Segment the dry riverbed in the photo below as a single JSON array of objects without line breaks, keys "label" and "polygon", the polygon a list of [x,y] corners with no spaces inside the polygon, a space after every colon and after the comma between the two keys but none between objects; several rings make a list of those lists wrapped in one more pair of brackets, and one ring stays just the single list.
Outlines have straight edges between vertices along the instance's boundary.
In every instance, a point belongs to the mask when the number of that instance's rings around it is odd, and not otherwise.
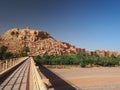
[{"label": "dry riverbed", "polygon": [[77,90],[120,90],[120,67],[98,67],[88,68],[72,67],[73,68],[58,69],[54,68],[53,70],[53,68],[49,68],[49,70],[50,70],[66,81],[72,85],[78,87],[79,89]]}]

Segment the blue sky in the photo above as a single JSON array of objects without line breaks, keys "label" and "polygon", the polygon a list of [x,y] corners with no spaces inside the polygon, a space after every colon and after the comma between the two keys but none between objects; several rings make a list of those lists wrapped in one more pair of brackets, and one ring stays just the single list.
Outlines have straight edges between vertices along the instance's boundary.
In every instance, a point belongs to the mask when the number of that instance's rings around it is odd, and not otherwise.
[{"label": "blue sky", "polygon": [[56,39],[60,41],[64,41],[76,46],[76,47],[85,48],[88,50],[94,50],[98,49],[103,50],[113,50],[120,51],[120,40],[119,42],[120,36],[120,1],[118,0],[1,0],[0,3],[0,34],[1,34],[9,29],[16,27],[21,28],[29,27],[32,29],[36,29],[45,31],[49,33]]}]

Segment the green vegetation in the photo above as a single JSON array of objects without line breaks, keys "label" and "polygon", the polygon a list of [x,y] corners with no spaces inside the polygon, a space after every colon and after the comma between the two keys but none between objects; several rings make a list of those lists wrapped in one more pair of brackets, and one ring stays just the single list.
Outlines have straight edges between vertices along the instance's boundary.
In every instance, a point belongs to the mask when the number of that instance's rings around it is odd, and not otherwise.
[{"label": "green vegetation", "polygon": [[99,57],[99,56],[94,54],[93,56],[90,56],[85,53],[81,53],[70,55],[58,55],[54,56],[52,55],[48,55],[47,53],[42,56],[37,56],[33,58],[37,61],[36,62],[42,65],[81,65],[79,66],[84,67],[91,66],[89,67],[96,66],[119,66],[120,64],[120,56],[116,57],[118,58],[112,57],[107,57],[109,56],[103,57]]},{"label": "green vegetation", "polygon": [[4,46],[1,46],[0,49],[0,60],[4,60],[14,58],[23,57],[28,55],[29,51],[29,47],[24,47],[22,51],[19,53],[14,53],[14,54],[10,52],[7,51],[8,47]]},{"label": "green vegetation", "polygon": [[13,54],[11,52],[7,52],[8,47],[4,46],[1,46],[0,49],[0,60],[3,60],[13,58]]},{"label": "green vegetation", "polygon": [[29,47],[24,47],[20,54],[18,55],[21,57],[27,56],[29,52],[30,52]]},{"label": "green vegetation", "polygon": [[[82,67],[86,67],[90,66],[88,67],[99,66],[120,66],[120,57],[119,55],[116,59],[114,56],[108,57],[109,56],[101,57],[95,54],[93,56],[89,56],[89,55],[85,53],[81,53],[70,55],[49,55],[46,53],[42,56],[36,56],[33,58],[37,61],[36,62],[42,65],[80,65]],[[21,53],[16,54],[12,54],[12,53],[7,51],[8,47],[4,46],[1,46],[0,49],[0,60],[10,59],[14,57],[18,57],[27,56],[27,55],[29,52],[29,47],[24,47]]]}]

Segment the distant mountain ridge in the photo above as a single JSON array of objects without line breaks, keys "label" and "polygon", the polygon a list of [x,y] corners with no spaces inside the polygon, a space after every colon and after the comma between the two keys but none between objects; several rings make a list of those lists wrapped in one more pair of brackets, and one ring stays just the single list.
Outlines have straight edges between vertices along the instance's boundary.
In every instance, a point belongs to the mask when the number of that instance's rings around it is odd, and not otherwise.
[{"label": "distant mountain ridge", "polygon": [[8,47],[8,51],[12,52],[13,53],[18,53],[22,51],[24,47],[29,47],[30,50],[29,55],[42,55],[46,53],[48,53],[50,55],[62,55],[75,54],[79,52],[84,52],[88,54],[89,55],[98,54],[96,55],[103,56],[110,56],[114,55],[116,58],[119,54],[120,56],[120,53],[113,51],[97,50],[93,52],[89,51],[84,50],[86,49],[81,48],[77,48],[74,46],[68,43],[55,40],[49,33],[43,31],[37,30],[33,30],[29,28],[20,29],[18,28],[15,28],[11,29],[6,32],[0,36],[0,47],[3,46],[3,45]]}]

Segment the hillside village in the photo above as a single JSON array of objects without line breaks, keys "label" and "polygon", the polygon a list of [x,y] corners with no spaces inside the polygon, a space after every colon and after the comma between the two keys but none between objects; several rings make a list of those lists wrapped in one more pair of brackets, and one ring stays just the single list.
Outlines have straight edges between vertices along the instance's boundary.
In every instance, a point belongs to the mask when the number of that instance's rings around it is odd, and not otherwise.
[{"label": "hillside village", "polygon": [[6,46],[8,47],[8,51],[13,53],[17,53],[21,52],[24,47],[28,47],[29,49],[28,55],[34,55],[32,56],[41,55],[45,55],[43,54],[48,53],[50,55],[66,55],[75,54],[81,52],[83,52],[89,55],[92,55],[97,54],[99,56],[110,56],[108,57],[112,56],[117,57],[120,53],[115,51],[105,50],[99,50],[93,51],[89,51],[83,48],[77,48],[73,45],[70,44],[66,42],[58,41],[51,36],[51,35],[46,32],[39,30],[33,30],[27,27],[27,28],[22,29],[16,28],[11,29],[4,33],[5,34],[0,35],[0,47],[2,46]]}]

